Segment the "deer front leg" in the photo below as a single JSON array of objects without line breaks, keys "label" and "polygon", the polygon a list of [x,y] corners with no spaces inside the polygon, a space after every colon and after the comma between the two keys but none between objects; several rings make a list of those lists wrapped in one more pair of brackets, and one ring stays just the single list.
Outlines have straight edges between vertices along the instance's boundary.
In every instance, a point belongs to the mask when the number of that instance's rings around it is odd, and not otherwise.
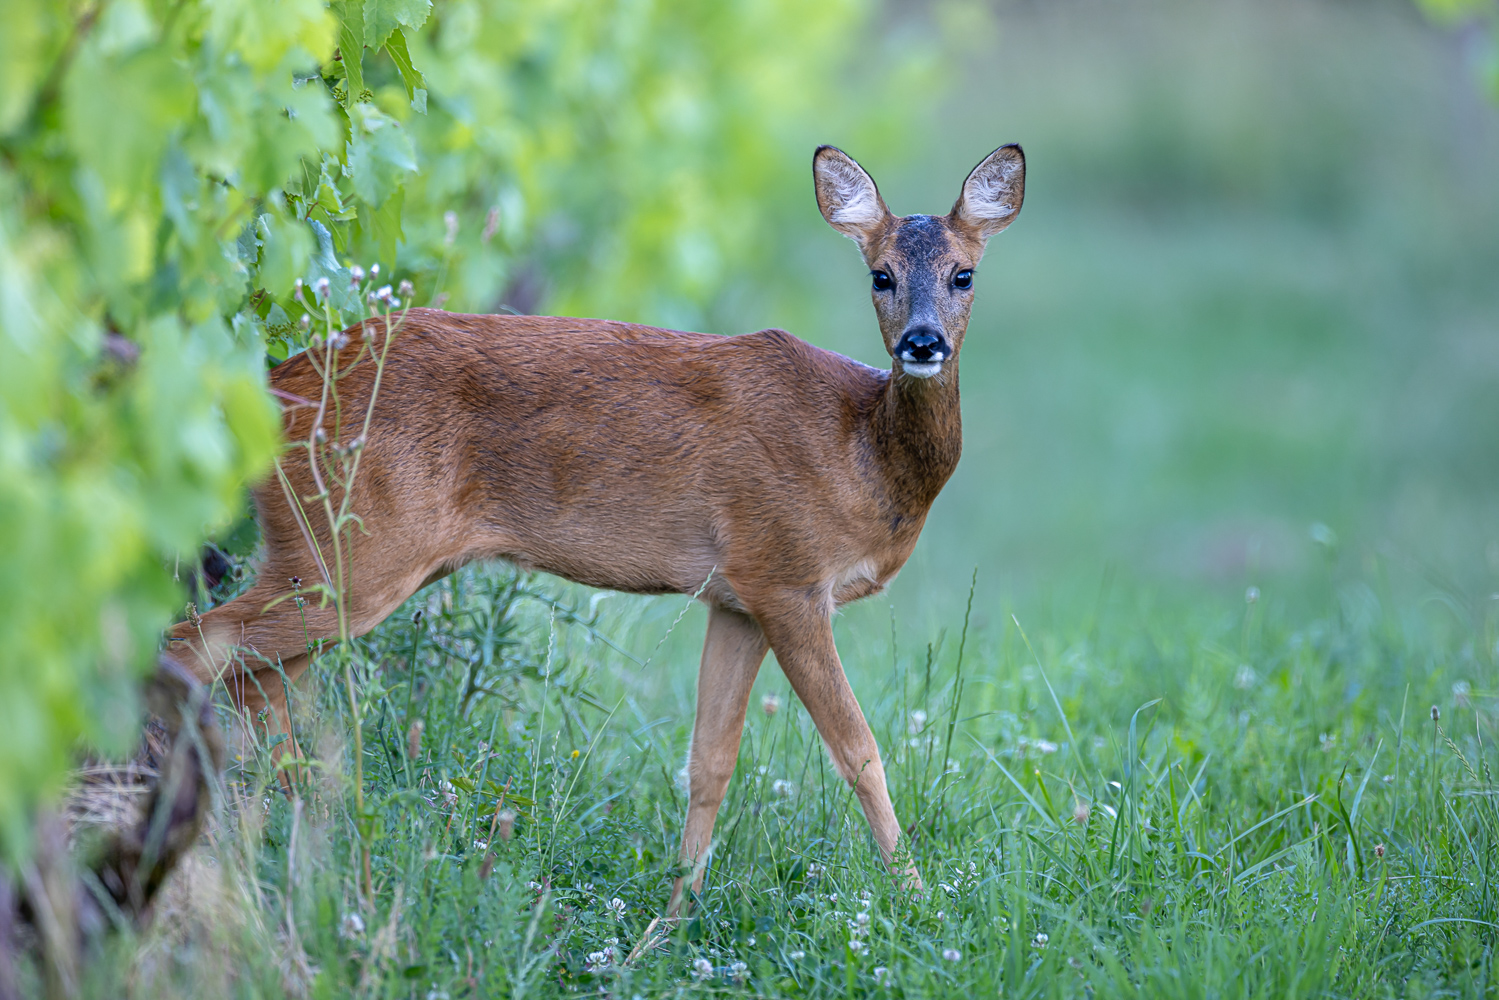
[{"label": "deer front leg", "polygon": [[[758,624],[748,615],[711,606],[698,682],[696,713],[688,766],[690,786],[689,803],[679,863],[692,869],[691,892],[700,894],[716,816],[736,764],[750,691],[769,645]],[[687,905],[686,876],[676,878],[666,916],[677,917]]]},{"label": "deer front leg", "polygon": [[[849,685],[834,644],[830,612],[816,604],[791,598],[774,608],[756,612],[781,667],[817,727],[836,769],[857,795],[881,855],[887,865],[894,862],[900,827],[891,803],[879,750],[858,702]],[[919,874],[913,868],[904,870],[909,886],[920,888]]]}]

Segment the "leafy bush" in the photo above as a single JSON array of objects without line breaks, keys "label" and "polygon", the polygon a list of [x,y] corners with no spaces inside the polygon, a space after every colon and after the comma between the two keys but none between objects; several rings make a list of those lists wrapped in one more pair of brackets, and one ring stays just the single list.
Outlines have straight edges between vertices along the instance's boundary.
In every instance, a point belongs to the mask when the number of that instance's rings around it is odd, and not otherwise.
[{"label": "leafy bush", "polygon": [[295,283],[325,277],[350,309],[349,264],[378,262],[415,280],[418,298],[481,311],[543,292],[562,310],[705,323],[735,270],[763,257],[772,222],[754,210],[764,193],[805,168],[781,153],[853,40],[862,0],[806,6],[791,3],[517,4],[478,0],[431,5],[425,0],[179,0],[113,0],[97,3],[16,0],[0,36],[0,459],[0,841],[12,859],[25,853],[34,809],[58,788],[77,744],[121,750],[133,736],[132,682],[182,598],[173,580],[205,534],[240,510],[242,484],[262,473],[277,447],[277,411],[263,389],[262,366],[302,347]]}]

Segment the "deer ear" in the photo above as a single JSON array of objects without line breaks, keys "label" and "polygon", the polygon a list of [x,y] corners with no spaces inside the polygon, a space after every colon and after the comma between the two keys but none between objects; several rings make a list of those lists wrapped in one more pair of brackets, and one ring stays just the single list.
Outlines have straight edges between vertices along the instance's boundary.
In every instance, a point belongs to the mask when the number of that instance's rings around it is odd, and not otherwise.
[{"label": "deer ear", "polygon": [[1016,143],[1000,147],[990,154],[972,170],[963,185],[961,193],[950,214],[952,221],[968,228],[985,240],[1005,229],[1019,213],[1024,198],[1025,160],[1021,147]]},{"label": "deer ear", "polygon": [[890,216],[873,180],[854,160],[837,148],[824,145],[817,149],[813,162],[816,196],[822,216],[835,229],[864,246],[879,230]]}]

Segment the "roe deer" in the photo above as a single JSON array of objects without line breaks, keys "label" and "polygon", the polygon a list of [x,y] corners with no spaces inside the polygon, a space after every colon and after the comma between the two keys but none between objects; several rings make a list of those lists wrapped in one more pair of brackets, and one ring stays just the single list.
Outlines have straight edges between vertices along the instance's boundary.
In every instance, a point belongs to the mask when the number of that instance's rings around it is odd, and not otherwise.
[{"label": "roe deer", "polygon": [[[680,855],[699,893],[715,818],[735,766],[751,686],[769,649],[814,720],[838,773],[854,787],[883,859],[892,863],[900,833],[875,740],[845,677],[834,643],[831,616],[838,606],[880,591],[910,557],[932,502],[958,463],[961,446],[958,361],[973,298],[973,274],[989,239],[1015,219],[1023,200],[1024,158],[1019,145],[993,151],[969,174],[947,216],[892,216],[869,175],[841,150],[823,145],[813,161],[817,203],[828,224],[856,241],[871,271],[873,302],[892,368],[874,369],[776,330],[733,336],[686,333],[602,320],[453,314],[429,309],[409,309],[388,354],[351,507],[363,521],[353,543],[346,608],[354,635],[371,630],[419,588],[476,559],[500,559],[600,588],[646,594],[699,593],[709,609],[689,761],[690,801]],[[295,679],[307,666],[305,625],[313,640],[338,634],[334,610],[286,601],[293,577],[315,582],[320,574],[287,493],[274,478],[254,491],[265,547],[256,583],[246,594],[172,630],[174,657],[207,675],[226,667],[239,673],[225,681],[244,712],[270,710],[270,730],[286,727],[286,703],[275,671],[233,665],[232,648],[248,647]],[[322,380],[304,354],[275,367],[269,381],[281,398],[318,397]],[[346,407],[363,408],[376,366],[364,361],[338,381]],[[288,486],[304,499],[317,492],[305,456],[283,460]],[[314,409],[292,407],[284,420],[289,439],[307,440]],[[686,885],[677,878],[668,912],[682,910]]]}]

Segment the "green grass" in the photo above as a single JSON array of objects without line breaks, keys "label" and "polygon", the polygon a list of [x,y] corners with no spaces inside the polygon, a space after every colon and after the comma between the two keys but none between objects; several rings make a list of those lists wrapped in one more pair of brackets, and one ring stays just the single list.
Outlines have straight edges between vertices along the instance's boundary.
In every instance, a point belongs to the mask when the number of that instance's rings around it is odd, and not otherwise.
[{"label": "green grass", "polygon": [[[210,843],[165,903],[155,928],[95,967],[97,996],[490,997],[739,993],[769,996],[1481,996],[1492,992],[1492,950],[1499,913],[1490,877],[1499,828],[1491,766],[1494,618],[1461,618],[1450,603],[1399,604],[1377,577],[1348,579],[1327,593],[1330,615],[1309,617],[1268,594],[1253,603],[1201,594],[1189,605],[1117,585],[1086,605],[1086,613],[1023,630],[978,587],[967,635],[962,605],[939,634],[902,632],[879,599],[852,610],[836,626],[850,675],[886,755],[892,794],[927,890],[905,892],[883,872],[853,796],[831,771],[809,720],[771,660],[757,685],[735,780],[720,815],[714,859],[695,918],[631,969],[619,964],[667,899],[685,800],[676,778],[685,758],[701,612],[679,599],[606,598],[497,570],[471,569],[425,591],[353,650],[361,678],[376,901],[361,907],[347,709],[335,656],[324,657],[298,710],[302,741],[317,761],[293,800],[270,791],[260,758],[232,778]],[[518,814],[510,840],[490,836],[499,791]],[[779,695],[781,711],[764,713],[761,695]]]}]

